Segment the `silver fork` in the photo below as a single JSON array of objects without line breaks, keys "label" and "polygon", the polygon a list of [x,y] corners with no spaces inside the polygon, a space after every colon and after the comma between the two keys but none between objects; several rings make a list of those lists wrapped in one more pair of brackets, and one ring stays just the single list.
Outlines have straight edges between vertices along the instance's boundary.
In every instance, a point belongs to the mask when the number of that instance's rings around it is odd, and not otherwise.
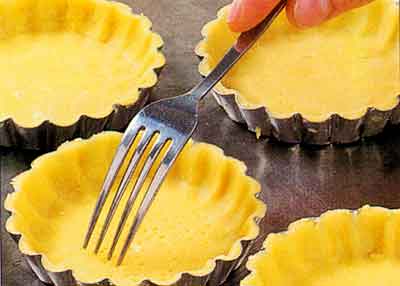
[{"label": "silver fork", "polygon": [[[270,25],[286,4],[286,0],[282,0],[274,9],[263,22],[253,29],[240,35],[235,45],[231,48],[212,72],[206,78],[190,91],[183,95],[154,102],[143,109],[136,115],[129,125],[116,152],[111,165],[106,176],[88,228],[83,247],[87,248],[102,210],[122,165],[138,134],[142,134],[137,146],[129,162],[127,169],[120,182],[107,215],[95,248],[95,254],[99,251],[118,206],[125,192],[135,170],[138,166],[146,148],[150,147],[150,152],[147,158],[143,158],[145,162],[135,182],[126,204],[111,246],[108,253],[108,260],[112,257],[128,217],[150,171],[157,158],[160,157],[161,151],[167,149],[163,156],[154,176],[140,204],[118,259],[117,265],[121,264],[134,237],[170,168],[192,135],[198,124],[198,105],[201,100],[223,77],[233,66],[249,49]],[[153,146],[149,146],[151,142],[155,142]]]}]

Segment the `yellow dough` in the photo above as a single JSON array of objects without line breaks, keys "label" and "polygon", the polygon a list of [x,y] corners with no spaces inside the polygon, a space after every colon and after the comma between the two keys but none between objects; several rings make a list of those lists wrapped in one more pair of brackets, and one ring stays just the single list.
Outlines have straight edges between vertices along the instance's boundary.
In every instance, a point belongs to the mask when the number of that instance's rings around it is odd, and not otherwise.
[{"label": "yellow dough", "polygon": [[[22,234],[19,246],[22,252],[28,254],[42,254],[44,266],[51,271],[62,271],[72,269],[77,280],[87,283],[99,281],[108,278],[118,286],[133,286],[148,278],[160,285],[169,285],[175,282],[183,271],[202,276],[211,272],[216,258],[224,260],[232,260],[238,257],[241,252],[240,240],[254,239],[260,231],[253,218],[263,216],[266,206],[254,196],[260,191],[260,186],[256,181],[245,175],[245,165],[236,160],[225,156],[221,150],[212,145],[190,142],[173,167],[154,202],[130,248],[122,266],[116,268],[116,254],[111,262],[107,262],[107,253],[119,219],[114,219],[108,235],[98,256],[93,255],[93,249],[101,228],[97,228],[88,251],[82,249],[83,238],[106,171],[121,137],[119,133],[106,132],[83,141],[74,141],[63,145],[57,151],[41,157],[33,163],[32,169],[18,176],[13,182],[16,192],[7,197],[6,206],[13,214],[6,225],[9,232]],[[122,202],[115,218],[120,217],[124,204]],[[121,242],[115,250],[117,255],[122,247]],[[104,222],[105,211],[99,221]],[[122,242],[126,236],[126,231],[121,237]],[[111,195],[105,210],[113,197]],[[128,222],[132,223],[132,215]]]},{"label": "yellow dough", "polygon": [[[399,6],[392,0],[377,0],[372,3],[331,20],[319,27],[303,30],[297,29],[288,22],[285,13],[281,14],[261,39],[226,77],[216,89],[221,94],[237,93],[240,104],[248,108],[263,106],[276,118],[286,118],[298,112],[308,120],[318,122],[325,120],[332,114],[337,113],[348,119],[360,118],[365,113],[368,107],[374,107],[381,110],[389,110],[397,105],[400,92]],[[207,75],[227,50],[234,42],[238,35],[230,32],[225,20],[230,7],[225,7],[219,12],[218,19],[206,25],[203,31],[205,39],[197,48],[197,53],[205,58],[200,65],[200,72]]]},{"label": "yellow dough", "polygon": [[246,279],[242,281],[241,286],[382,286],[393,286],[400,285],[400,211],[366,206],[356,213],[348,211],[332,211],[322,215],[317,221],[307,220],[301,220],[291,225],[287,233],[270,235],[264,243],[265,250],[252,257],[247,266],[252,272]]},{"label": "yellow dough", "polygon": [[371,261],[360,263],[355,263],[346,267],[339,268],[332,274],[324,275],[316,280],[310,285],[315,286],[325,285],[323,286],[340,286],[344,285],[361,286],[371,285],[376,286],[382,285],[393,286],[399,285],[400,281],[399,277],[400,265],[400,261],[392,261],[388,260],[380,261],[374,261],[372,258]]},{"label": "yellow dough", "polygon": [[47,120],[59,125],[72,125],[82,114],[97,118],[108,116],[114,104],[130,105],[137,101],[139,94],[139,89],[153,86],[158,81],[154,69],[162,66],[166,60],[158,50],[162,44],[160,36],[151,32],[151,22],[143,15],[133,15],[128,7],[114,2],[99,0],[18,0],[14,1],[0,0],[0,75],[2,79],[0,85],[0,120],[11,118],[23,127],[34,127]]}]

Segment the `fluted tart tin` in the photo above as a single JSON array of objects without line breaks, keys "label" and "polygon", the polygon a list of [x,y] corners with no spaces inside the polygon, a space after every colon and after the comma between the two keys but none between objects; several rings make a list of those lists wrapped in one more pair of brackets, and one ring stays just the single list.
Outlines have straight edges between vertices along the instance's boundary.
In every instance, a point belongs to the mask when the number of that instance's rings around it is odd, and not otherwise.
[{"label": "fluted tart tin", "polygon": [[32,149],[53,150],[63,142],[75,138],[87,138],[94,134],[104,130],[124,130],[131,119],[145,104],[149,97],[151,90],[158,82],[158,76],[165,63],[165,58],[161,52],[163,41],[160,35],[152,31],[152,22],[143,15],[133,13],[129,6],[115,1],[95,0],[65,0],[43,1],[17,0],[0,2],[1,17],[4,29],[0,30],[0,61],[5,62],[0,71],[2,82],[0,86],[0,146]]},{"label": "fluted tart tin", "polygon": [[269,234],[264,242],[262,250],[249,258],[246,266],[251,273],[241,281],[241,286],[264,285],[284,286],[305,285],[338,285],[342,286],[357,285],[398,285],[400,278],[398,274],[400,269],[400,255],[398,242],[400,238],[400,210],[367,205],[357,210],[330,210],[318,217],[301,219],[291,224],[286,232]]},{"label": "fluted tart tin", "polygon": [[[280,15],[270,28],[255,46],[213,90],[213,94],[217,102],[226,112],[230,119],[244,125],[259,136],[268,136],[287,143],[302,143],[315,145],[340,144],[352,143],[366,137],[377,135],[384,130],[387,125],[400,123],[399,25],[397,20],[399,16],[398,3],[392,0],[377,0],[371,4],[325,23],[323,26],[301,31],[289,24],[285,15]],[[204,76],[210,72],[218,60],[237,38],[237,34],[230,31],[226,22],[229,5],[219,10],[217,19],[206,24],[202,31],[203,39],[194,50],[200,59],[199,72]],[[374,23],[376,29],[369,29],[368,22]],[[332,43],[323,44],[325,39],[331,39]]]},{"label": "fluted tart tin", "polygon": [[[63,144],[55,151],[38,158],[32,164],[32,169],[17,176],[12,183],[15,191],[6,198],[5,207],[11,214],[6,225],[7,230],[18,244],[20,250],[39,279],[44,282],[57,286],[90,285],[115,285],[128,286],[131,280],[134,285],[141,285],[216,286],[225,282],[230,273],[240,265],[248,255],[260,231],[259,224],[266,211],[265,205],[258,197],[261,187],[255,180],[247,176],[244,164],[223,154],[222,150],[212,145],[191,141],[178,159],[158,195],[127,257],[126,264],[119,267],[106,260],[105,253],[100,252],[100,258],[93,254],[90,245],[88,250],[81,250],[86,224],[80,217],[80,223],[74,222],[78,215],[90,216],[92,196],[77,195],[77,192],[85,192],[86,188],[97,190],[103,174],[107,171],[105,167],[85,170],[95,162],[100,162],[106,166],[112,158],[112,153],[105,150],[116,148],[121,138],[121,134],[116,132],[103,132],[85,140],[77,140]],[[58,182],[69,182],[68,190],[73,190],[77,183],[81,186],[75,191],[58,190]],[[38,235],[46,237],[46,231],[52,232],[55,238],[48,238],[37,244]],[[181,192],[186,184],[190,184],[189,194],[186,198]],[[177,264],[171,268],[167,263],[160,264],[156,261],[171,261]],[[30,192],[39,183],[42,187],[42,191]],[[156,265],[146,268],[147,263],[141,264],[142,259]],[[61,171],[66,167],[71,171],[66,174]],[[187,208],[175,206],[182,206],[185,201],[189,205]],[[144,270],[133,270],[136,265]],[[50,221],[54,226],[54,230],[48,226]],[[160,247],[159,251],[154,251],[154,247]],[[46,177],[51,173],[55,178]],[[195,167],[197,172],[189,172]],[[159,267],[157,271],[148,270]],[[69,257],[64,257],[65,253],[69,253]],[[203,225],[209,225],[207,230]]]}]

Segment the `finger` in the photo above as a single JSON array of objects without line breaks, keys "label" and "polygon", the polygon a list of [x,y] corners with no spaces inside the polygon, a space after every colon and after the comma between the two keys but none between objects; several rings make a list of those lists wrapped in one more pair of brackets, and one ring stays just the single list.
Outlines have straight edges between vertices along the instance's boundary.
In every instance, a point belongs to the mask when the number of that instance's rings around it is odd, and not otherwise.
[{"label": "finger", "polygon": [[228,18],[228,23],[231,30],[235,32],[243,32],[248,30],[254,27],[258,24],[269,14],[279,1],[280,0],[234,0]]},{"label": "finger", "polygon": [[299,27],[309,27],[321,24],[323,22],[328,19],[333,10],[331,0],[289,0],[286,8],[288,17],[290,22],[295,25]]},{"label": "finger", "polygon": [[290,22],[295,25],[299,27],[309,27],[321,24],[323,22],[344,12],[364,5],[372,1],[373,0],[289,0],[287,7],[287,14]]}]

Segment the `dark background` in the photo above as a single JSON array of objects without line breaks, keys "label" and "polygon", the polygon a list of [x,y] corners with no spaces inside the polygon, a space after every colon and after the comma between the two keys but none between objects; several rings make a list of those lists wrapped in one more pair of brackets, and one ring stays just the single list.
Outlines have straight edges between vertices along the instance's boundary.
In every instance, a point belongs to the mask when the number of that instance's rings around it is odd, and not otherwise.
[{"label": "dark background", "polygon": [[[262,223],[262,235],[259,240],[259,245],[268,233],[283,230],[292,222],[303,217],[318,216],[326,210],[340,208],[358,208],[366,204],[395,208],[400,208],[400,126],[388,128],[385,133],[375,138],[347,146],[332,146],[321,148],[280,144],[266,139],[257,140],[254,134],[246,131],[244,127],[231,122],[210,95],[205,101],[201,109],[201,123],[195,136],[197,140],[215,144],[223,148],[228,155],[233,156],[245,162],[249,169],[249,173],[261,182],[263,189],[262,198],[267,202],[268,208],[267,218]],[[162,35],[165,41],[164,52],[167,58],[167,65],[162,74],[160,83],[154,92],[153,99],[177,95],[191,88],[200,78],[197,71],[198,60],[192,51],[201,38],[200,31],[204,24],[215,17],[218,8],[229,2],[229,0],[133,0],[125,2],[131,5],[136,12],[141,12],[150,17],[154,24],[154,30]],[[5,215],[2,207],[2,216],[1,240],[2,246],[2,286],[35,286],[44,285],[37,281],[18,253],[14,244],[4,230]],[[9,182],[16,174],[28,168],[31,161],[38,156],[38,152],[0,149],[0,184],[2,200],[11,189]],[[239,271],[231,280],[237,280],[245,271]]]}]

